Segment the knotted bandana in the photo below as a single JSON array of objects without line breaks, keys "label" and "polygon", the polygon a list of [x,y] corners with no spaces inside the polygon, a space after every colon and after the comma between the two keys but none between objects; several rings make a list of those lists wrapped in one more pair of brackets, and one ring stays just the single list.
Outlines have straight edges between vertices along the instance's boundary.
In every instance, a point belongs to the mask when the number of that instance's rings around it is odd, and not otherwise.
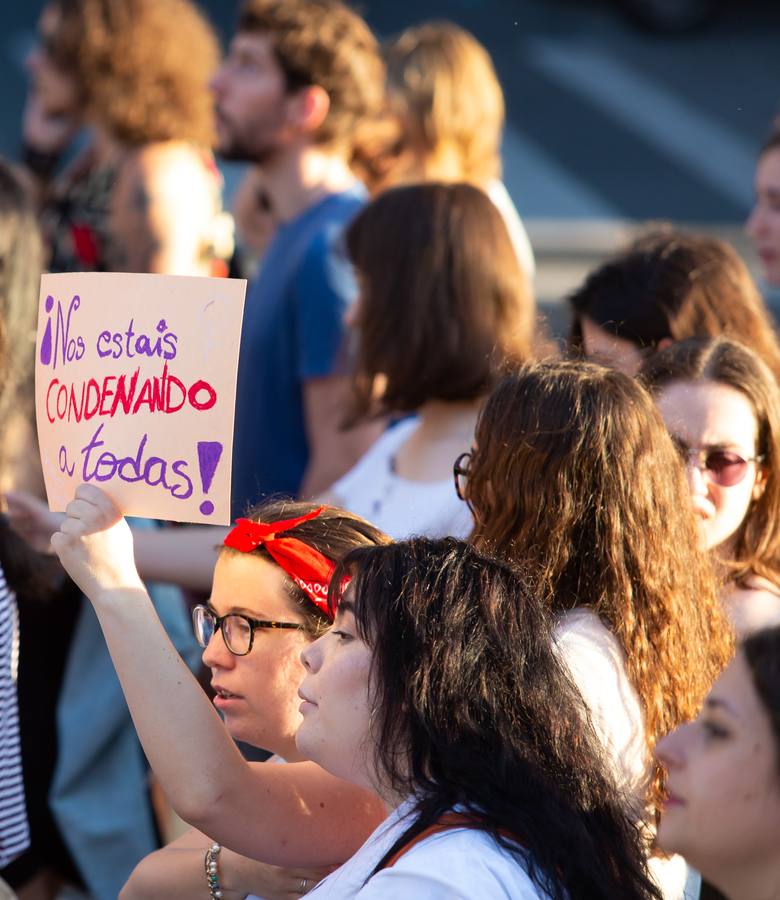
[{"label": "knotted bandana", "polygon": [[245,553],[251,552],[262,544],[274,560],[294,581],[317,607],[332,621],[332,616],[328,602],[328,587],[336,567],[335,563],[301,540],[295,537],[279,537],[283,533],[289,531],[302,523],[320,515],[325,507],[319,507],[311,512],[296,518],[269,523],[259,523],[243,518],[237,519],[235,526],[224,540],[224,545]]}]

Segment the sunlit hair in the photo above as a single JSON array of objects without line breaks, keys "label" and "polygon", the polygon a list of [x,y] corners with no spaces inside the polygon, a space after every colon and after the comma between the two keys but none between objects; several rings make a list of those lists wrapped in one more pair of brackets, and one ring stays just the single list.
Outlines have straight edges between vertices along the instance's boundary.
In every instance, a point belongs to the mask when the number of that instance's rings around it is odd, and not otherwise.
[{"label": "sunlit hair", "polygon": [[582,286],[569,297],[573,313],[569,344],[576,350],[582,347],[582,318],[586,317],[598,326],[650,353],[665,339],[677,341],[693,337],[728,337],[748,345],[761,356],[776,376],[780,379],[780,346],[766,306],[744,262],[730,245],[712,237],[684,233],[668,228],[661,228],[647,233],[590,274]]},{"label": "sunlit hair", "polygon": [[33,386],[32,381],[38,294],[42,264],[42,249],[40,236],[32,206],[8,164],[0,158],[0,422],[5,429],[9,412],[18,412],[18,406],[26,404],[33,408]]},{"label": "sunlit hair", "polygon": [[360,294],[355,323],[359,338],[354,373],[356,418],[374,413],[414,411],[430,400],[466,401],[478,398],[491,388],[504,364],[526,362],[534,353],[535,307],[530,287],[519,263],[501,215],[482,191],[469,185],[428,183],[392,189],[381,194],[358,215],[346,232],[347,249],[357,275]]},{"label": "sunlit hair", "polygon": [[[42,246],[33,208],[9,165],[0,158],[0,467],[7,463],[3,438],[11,428],[13,416],[33,416],[34,408],[33,372],[38,295],[42,263]],[[52,590],[60,579],[51,563],[51,558],[37,553],[15,534],[4,519],[0,524],[0,556],[6,581],[19,596],[27,595],[39,597]]]},{"label": "sunlit hair", "polygon": [[[357,634],[373,650],[368,689],[372,706],[371,733],[376,771],[383,787],[416,799],[415,815],[377,869],[402,846],[454,807],[518,857],[535,883],[555,900],[601,897],[657,897],[643,873],[641,834],[627,818],[622,798],[604,770],[601,751],[578,694],[555,653],[548,619],[540,602],[525,589],[515,570],[452,538],[435,541],[417,538],[383,547],[355,550],[346,557],[332,579],[332,602],[354,612]],[[341,575],[346,572],[353,576],[349,589],[339,598]],[[521,847],[506,839],[514,835]]]},{"label": "sunlit hair", "polygon": [[416,177],[440,180],[447,177],[484,186],[501,176],[500,144],[505,115],[503,93],[489,54],[473,35],[450,21],[426,23],[409,28],[384,45],[390,103],[400,120],[401,134],[397,153],[409,152],[417,163]]},{"label": "sunlit hair", "polygon": [[647,361],[640,376],[656,396],[671,382],[711,382],[725,385],[743,394],[751,405],[756,423],[756,454],[763,457],[760,467],[766,482],[762,495],[752,501],[734,542],[731,559],[723,560],[737,583],[749,581],[751,574],[761,575],[780,589],[780,387],[767,366],[757,355],[743,345],[724,339],[692,339],[664,349]]},{"label": "sunlit hair", "polygon": [[213,104],[207,82],[218,66],[219,48],[215,34],[196,4],[187,0],[51,0],[51,6],[60,16],[51,49],[54,61],[63,71],[76,78],[89,117],[104,127],[120,142],[132,145],[153,141],[182,140],[210,146],[214,137]]},{"label": "sunlit hair", "polygon": [[780,773],[780,626],[755,632],[742,643],[741,648],[751,674],[752,680],[760,701],[769,719],[775,743],[775,753],[778,771]]},{"label": "sunlit hair", "polygon": [[328,114],[314,137],[322,145],[344,145],[356,152],[362,142],[372,140],[371,132],[376,121],[382,121],[385,107],[384,79],[385,71],[377,41],[364,19],[339,0],[244,0],[239,16],[238,31],[268,35],[290,91],[312,85],[322,87],[329,96]]},{"label": "sunlit hair", "polygon": [[[338,507],[326,506],[318,516],[299,524],[284,534],[296,538],[314,549],[336,564],[348,553],[358,547],[381,545],[389,542],[389,537],[362,518]],[[251,508],[245,516],[252,521],[265,524],[296,518],[307,514],[321,506],[316,503],[273,498]],[[285,575],[285,583],[289,596],[303,617],[306,630],[310,637],[316,637],[330,627],[331,621],[309,598],[306,594],[289,576]],[[259,556],[276,566],[276,562],[261,543],[251,554]],[[239,554],[238,550],[222,545],[220,554],[229,556]]]},{"label": "sunlit hair", "polygon": [[[708,558],[697,549],[698,538],[683,466],[649,393],[627,375],[586,362],[560,362],[531,365],[505,377],[491,394],[478,420],[466,491],[476,519],[472,539],[478,548],[504,557],[527,571],[533,588],[557,616],[581,606],[592,608],[617,638],[625,653],[627,674],[643,706],[648,757],[658,739],[694,715],[732,650],[732,633],[721,607]],[[660,770],[657,766],[647,801],[656,806],[660,798]]]}]

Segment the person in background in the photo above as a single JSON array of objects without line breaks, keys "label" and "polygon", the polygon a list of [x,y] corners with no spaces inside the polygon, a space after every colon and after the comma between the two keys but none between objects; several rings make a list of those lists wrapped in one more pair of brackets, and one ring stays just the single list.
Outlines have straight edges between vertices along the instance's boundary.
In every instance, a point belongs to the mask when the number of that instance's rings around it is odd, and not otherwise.
[{"label": "person in background", "polygon": [[396,539],[415,534],[467,537],[473,525],[469,511],[453,493],[450,461],[463,445],[470,446],[479,406],[505,365],[518,365],[534,356],[536,321],[534,301],[499,213],[480,190],[467,184],[426,183],[387,190],[362,211],[346,231],[346,245],[361,291],[352,321],[357,334],[352,422],[383,416],[410,416],[386,431],[353,469],[331,486],[325,498],[368,518]]},{"label": "person in background", "polygon": [[743,635],[762,627],[780,623],[780,388],[766,365],[752,352],[735,341],[695,339],[675,344],[650,358],[640,376],[649,387],[684,463],[702,546],[711,554],[721,577],[723,598],[738,632]]},{"label": "person in background", "polygon": [[632,375],[636,374],[647,356],[673,342],[692,337],[728,337],[747,345],[763,358],[776,377],[780,379],[780,346],[768,311],[743,261],[729,245],[717,239],[663,228],[641,236],[626,249],[592,272],[569,299],[572,315],[569,344],[571,350]]},{"label": "person in background", "polygon": [[227,57],[212,82],[216,106],[218,152],[225,158],[251,162],[259,167],[278,226],[246,301],[239,362],[233,464],[233,515],[241,515],[247,504],[273,493],[311,497],[331,485],[368,447],[382,429],[375,423],[345,432],[341,428],[350,379],[342,355],[344,316],[356,293],[350,269],[340,250],[340,232],[365,203],[366,193],[350,167],[361,134],[384,109],[384,70],[375,38],[364,21],[337,0],[245,0]]},{"label": "person in background", "polygon": [[[40,272],[40,241],[30,205],[19,182],[6,162],[0,160],[0,434],[0,477],[4,481],[19,474],[18,448],[32,437],[29,401],[32,391],[32,355],[37,282]],[[48,588],[40,561],[11,531],[5,516],[0,516],[0,871],[29,847],[30,835],[23,778],[17,693],[18,657],[18,592],[44,593]]]},{"label": "person in background", "polygon": [[[47,268],[52,271],[148,271],[175,274],[223,274],[222,257],[231,253],[230,228],[221,209],[221,180],[209,151],[214,137],[214,116],[207,83],[217,66],[220,52],[214,32],[193,2],[179,0],[49,0],[39,20],[39,44],[29,58],[30,85],[24,117],[25,159],[40,200],[42,225],[48,249]],[[77,147],[68,164],[57,171],[57,163],[73,144]]]},{"label": "person in background", "polygon": [[682,726],[657,743],[656,756],[667,771],[667,793],[658,830],[658,845],[666,852],[682,853],[728,900],[768,900],[780,896],[780,758],[780,626],[753,634],[744,641],[731,664],[713,686],[696,720]]},{"label": "person in background", "polygon": [[34,418],[34,355],[38,297],[42,260],[42,245],[33,207],[20,180],[4,160],[0,160],[0,354],[2,376],[0,382],[0,494],[12,486],[18,486],[37,496],[43,496],[43,479],[37,452],[37,436]]},{"label": "person in background", "polygon": [[780,291],[780,122],[779,120],[761,149],[755,175],[755,203],[746,224],[746,231],[753,242],[763,267],[764,278],[769,289],[775,294]]},{"label": "person in background", "polygon": [[472,34],[452,22],[428,22],[411,27],[385,43],[383,50],[387,68],[387,88],[390,110],[395,119],[395,132],[375,163],[375,191],[394,184],[420,181],[467,182],[483,189],[502,214],[521,267],[528,279],[533,280],[535,268],[533,253],[525,228],[501,179],[501,143],[505,117],[504,97],[490,55]]},{"label": "person in background", "polygon": [[[633,379],[613,370],[580,361],[531,364],[499,381],[480,414],[472,450],[455,464],[460,492],[473,511],[475,526],[471,539],[478,549],[503,557],[526,572],[530,590],[543,599],[554,619],[557,648],[583,695],[615,775],[650,834],[662,795],[661,772],[650,760],[657,739],[693,716],[733,650],[733,634],[721,606],[708,557],[698,546],[696,528],[681,463],[649,393]],[[651,865],[665,898],[682,898],[686,875],[681,859],[653,859]]]}]

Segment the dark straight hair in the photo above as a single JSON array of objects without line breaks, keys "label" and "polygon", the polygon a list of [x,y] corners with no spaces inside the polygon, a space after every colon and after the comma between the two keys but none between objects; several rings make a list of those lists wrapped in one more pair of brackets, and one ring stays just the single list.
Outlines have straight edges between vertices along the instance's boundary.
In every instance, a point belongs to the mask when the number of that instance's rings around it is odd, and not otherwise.
[{"label": "dark straight hair", "polygon": [[624,250],[589,274],[583,285],[569,297],[573,318],[569,338],[570,348],[582,350],[582,319],[587,318],[599,327],[650,352],[656,349],[661,341],[678,341],[694,337],[728,337],[751,346],[765,361],[776,377],[780,379],[780,346],[767,308],[745,264],[733,248],[725,242],[708,236],[681,232],[670,228],[658,228],[639,237]]},{"label": "dark straight hair", "polygon": [[780,773],[780,625],[754,633],[743,642],[742,649],[750,671],[754,686],[765,712],[769,719],[774,738],[778,772]]},{"label": "dark straight hair", "polygon": [[645,848],[628,805],[605,772],[602,753],[581,698],[555,652],[550,624],[539,601],[525,590],[516,570],[452,538],[437,541],[418,538],[385,546],[355,550],[338,566],[331,583],[331,603],[337,608],[344,574],[353,576],[344,598],[354,613],[358,636],[373,649],[368,691],[374,708],[371,738],[378,777],[394,792],[417,798],[412,822],[377,866],[378,871],[395,852],[454,807],[518,858],[535,884],[555,900],[583,900],[597,897],[660,898],[643,867]]},{"label": "dark straight hair", "polygon": [[352,422],[374,414],[413,412],[429,400],[472,401],[488,392],[505,364],[527,361],[534,353],[535,307],[532,294],[499,211],[481,190],[468,184],[427,183],[391,189],[381,194],[358,215],[345,234],[349,256],[356,270],[360,292],[355,322],[359,337],[354,379],[355,397]]}]

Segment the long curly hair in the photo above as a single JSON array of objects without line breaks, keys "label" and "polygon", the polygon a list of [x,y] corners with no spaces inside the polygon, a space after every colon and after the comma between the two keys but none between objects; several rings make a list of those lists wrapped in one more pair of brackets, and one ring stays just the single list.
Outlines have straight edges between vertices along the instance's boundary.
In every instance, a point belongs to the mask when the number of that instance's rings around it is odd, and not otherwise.
[{"label": "long curly hair", "polygon": [[214,138],[213,103],[207,83],[219,64],[219,46],[211,25],[191,0],[52,0],[51,5],[59,13],[59,23],[51,48],[54,60],[63,71],[75,76],[89,116],[105,127],[111,135],[124,144],[135,145],[153,141],[184,140],[210,147]]},{"label": "long curly hair", "polygon": [[656,396],[672,381],[709,382],[723,384],[743,394],[752,406],[757,428],[756,454],[762,458],[760,469],[763,477],[763,491],[760,497],[752,501],[733,543],[731,558],[719,560],[738,584],[747,582],[752,574],[761,575],[780,589],[780,387],[768,367],[754,352],[737,342],[724,339],[691,339],[669,347],[651,357],[639,375]]},{"label": "long curly hair", "polygon": [[[354,611],[357,634],[373,651],[368,687],[373,710],[370,737],[378,779],[399,795],[416,797],[416,812],[409,826],[375,868],[377,872],[397,851],[453,807],[467,816],[470,827],[482,830],[517,857],[533,881],[554,900],[661,897],[645,875],[641,834],[628,816],[624,801],[604,769],[603,757],[580,697],[555,652],[549,618],[541,602],[525,589],[517,572],[507,564],[478,553],[472,546],[451,538],[436,541],[418,538],[381,547],[358,549],[347,555],[331,581],[331,604]],[[348,591],[341,596],[344,573],[353,576]]]},{"label": "long curly hair", "polygon": [[[714,576],[707,557],[697,548],[697,534],[683,467],[649,393],[628,376],[593,364],[567,361],[533,364],[505,377],[492,392],[477,422],[474,451],[468,473],[467,496],[476,518],[472,540],[478,548],[502,556],[526,570],[534,590],[557,616],[579,607],[590,607],[614,634],[624,650],[627,674],[642,703],[648,756],[659,737],[695,715],[712,682],[733,652],[733,634],[719,602]],[[657,765],[646,800],[656,808],[661,797],[661,770]]]}]

